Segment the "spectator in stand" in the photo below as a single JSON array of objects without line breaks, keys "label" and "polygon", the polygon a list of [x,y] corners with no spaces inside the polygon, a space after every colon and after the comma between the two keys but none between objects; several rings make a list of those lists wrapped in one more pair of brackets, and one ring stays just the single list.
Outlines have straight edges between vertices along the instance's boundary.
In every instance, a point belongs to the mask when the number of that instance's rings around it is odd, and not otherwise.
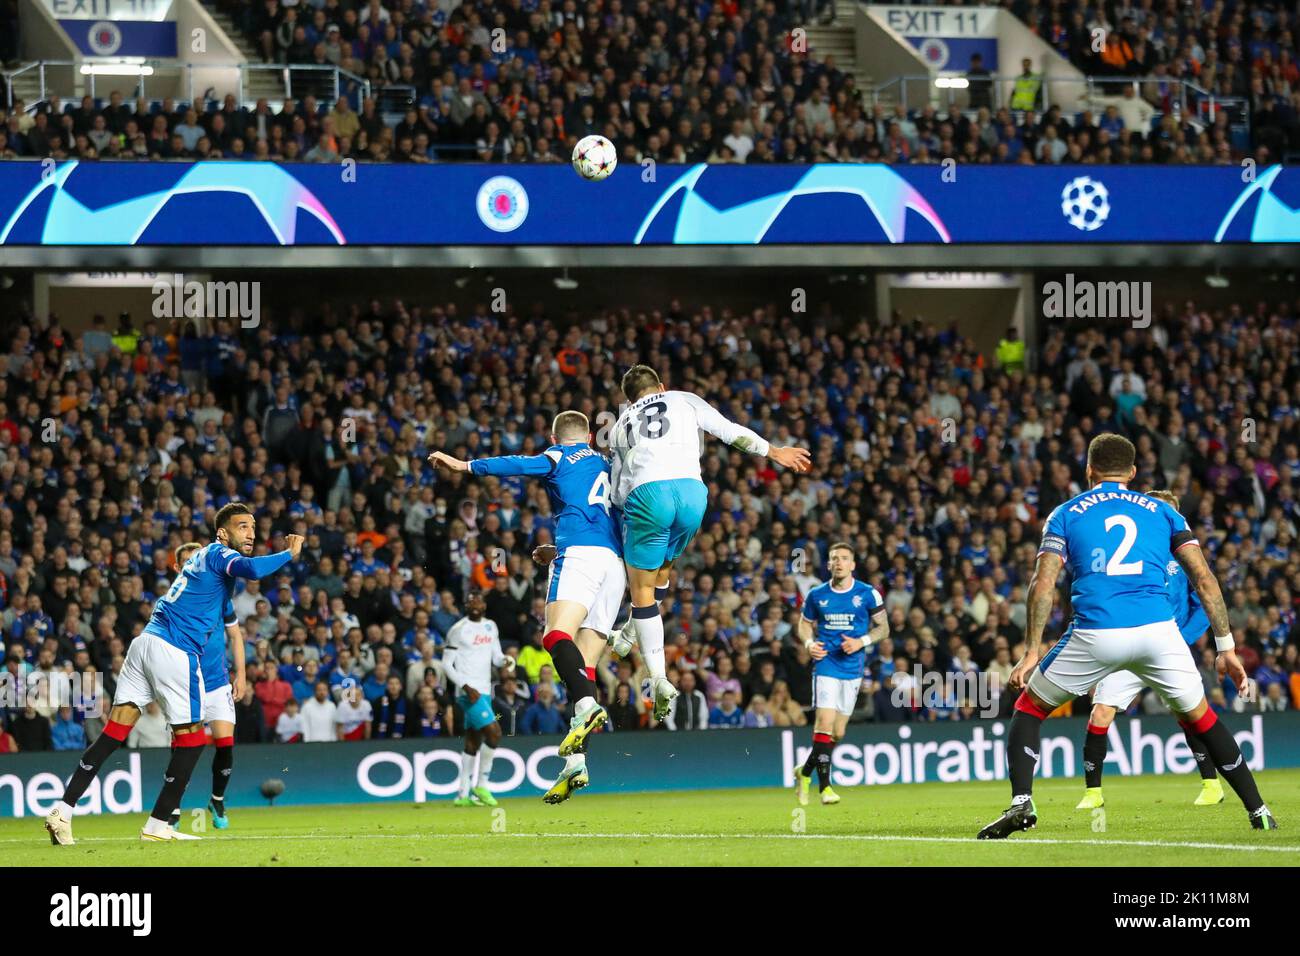
[{"label": "spectator in stand", "polygon": [[265,726],[268,731],[274,728],[288,701],[295,699],[292,686],[280,676],[278,669],[274,667],[264,667],[256,664],[247,669],[248,679],[255,692],[257,699],[260,703]]},{"label": "spectator in stand", "polygon": [[562,734],[566,731],[568,724],[563,712],[555,704],[555,688],[549,683],[540,683],[534,689],[534,700],[525,710],[519,722],[518,731],[520,735],[547,735]]},{"label": "spectator in stand", "polygon": [[75,720],[73,711],[70,706],[64,706],[59,708],[51,730],[51,746],[54,751],[72,751],[81,752],[86,749],[86,737],[82,725]]},{"label": "spectator in stand", "polygon": [[9,732],[3,715],[0,715],[0,755],[10,754],[20,752],[20,747],[15,737]]},{"label": "spectator in stand", "polygon": [[804,711],[790,696],[788,687],[785,681],[778,681],[774,687],[769,708],[771,712],[774,726],[781,727],[801,727],[807,725],[807,716]]},{"label": "spectator in stand", "polygon": [[364,696],[359,685],[353,684],[344,690],[342,698],[337,705],[335,720],[336,725],[337,739],[351,741],[370,739],[374,715],[371,703]]},{"label": "spectator in stand", "polygon": [[641,721],[642,715],[634,701],[634,695],[630,684],[626,681],[619,681],[616,686],[611,703],[606,708],[609,714],[610,722],[615,731],[636,730],[641,729],[642,725]]},{"label": "spectator in stand", "polygon": [[263,742],[268,739],[268,728],[261,703],[256,694],[250,678],[250,683],[246,684],[244,694],[236,702],[236,743],[240,745]]},{"label": "spectator in stand", "polygon": [[670,731],[685,730],[701,730],[709,728],[709,709],[705,695],[698,689],[694,671],[686,670],[681,672],[677,682],[679,694],[662,724]]},{"label": "spectator in stand", "polygon": [[34,707],[29,704],[16,712],[9,722],[9,729],[21,752],[47,751],[52,749],[52,740],[51,727],[48,719],[37,713]]},{"label": "spectator in stand", "polygon": [[145,708],[140,717],[133,727],[127,739],[127,746],[134,749],[150,749],[170,747],[172,742],[171,730],[157,702],[150,702]]},{"label": "spectator in stand", "polygon": [[740,708],[738,702],[738,692],[731,690],[725,690],[722,695],[720,702],[711,709],[708,718],[708,726],[712,729],[738,729],[744,725],[745,714]]},{"label": "spectator in stand", "polygon": [[292,698],[285,703],[284,708],[277,720],[275,728],[275,738],[277,743],[296,743],[303,742],[304,736],[304,722],[299,706],[299,702]]},{"label": "spectator in stand", "polygon": [[404,694],[401,678],[394,675],[388,678],[383,692],[373,705],[375,711],[373,737],[379,739],[401,739],[407,736],[408,720],[411,702]]},{"label": "spectator in stand", "polygon": [[749,729],[775,727],[774,717],[769,709],[766,697],[761,694],[755,694],[751,699],[744,715],[743,726]]},{"label": "spectator in stand", "polygon": [[497,685],[497,692],[493,699],[493,709],[501,728],[504,736],[514,736],[520,732],[520,722],[529,704],[528,698],[520,694],[515,676],[507,672]]},{"label": "spectator in stand", "polygon": [[299,716],[303,742],[310,743],[332,742],[337,740],[336,725],[337,706],[331,698],[329,684],[323,680],[316,683],[312,697],[302,703]]}]

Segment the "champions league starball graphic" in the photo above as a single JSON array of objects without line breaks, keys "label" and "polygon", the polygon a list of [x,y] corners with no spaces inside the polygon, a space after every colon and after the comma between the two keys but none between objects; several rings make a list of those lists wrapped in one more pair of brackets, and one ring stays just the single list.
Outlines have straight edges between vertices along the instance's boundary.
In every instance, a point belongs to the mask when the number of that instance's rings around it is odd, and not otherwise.
[{"label": "champions league starball graphic", "polygon": [[[1215,236],[1215,242],[1223,242],[1230,229],[1240,228],[1239,217],[1243,209],[1252,199],[1256,200],[1249,228],[1249,239],[1253,242],[1299,242],[1300,237],[1300,199],[1295,207],[1273,192],[1285,169],[1280,164],[1266,169],[1253,183],[1247,184],[1225,214]],[[1289,179],[1294,193],[1295,189],[1297,177],[1293,175]]]},{"label": "champions league starball graphic", "polygon": [[812,166],[791,188],[758,197],[727,209],[720,209],[699,194],[696,187],[711,168],[705,163],[690,168],[663,193],[642,222],[633,241],[639,245],[670,201],[681,194],[681,203],[673,231],[673,243],[761,244],[788,205],[798,197],[841,193],[858,201],[845,201],[843,216],[872,215],[890,243],[906,242],[906,218],[909,210],[921,216],[934,230],[919,241],[951,243],[950,232],[924,195],[887,166],[872,165],[825,164]]},{"label": "champions league starball graphic", "polygon": [[[339,246],[347,241],[332,215],[310,190],[277,164],[205,162],[192,164],[172,185],[91,209],[68,188],[80,164],[73,161],[58,165],[43,166],[40,180],[17,206],[0,231],[0,244],[5,244],[32,207],[52,190],[44,216],[41,240],[42,245],[135,245],[141,241],[148,229],[176,197],[198,194],[236,194],[246,196],[280,245],[295,245],[299,209],[317,218]],[[205,241],[202,216],[193,221],[193,242],[198,245]]]}]

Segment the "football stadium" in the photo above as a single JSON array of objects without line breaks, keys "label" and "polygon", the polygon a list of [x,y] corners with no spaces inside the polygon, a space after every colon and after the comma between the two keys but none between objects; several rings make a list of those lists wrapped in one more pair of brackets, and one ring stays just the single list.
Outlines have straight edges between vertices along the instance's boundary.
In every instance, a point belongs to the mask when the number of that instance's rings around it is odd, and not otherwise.
[{"label": "football stadium", "polygon": [[[1210,898],[1158,916],[1249,927],[1256,911],[1206,869],[1300,866],[1300,172],[1300,83],[1294,2],[865,3],[848,0],[13,0],[0,17],[0,856],[32,877],[210,867],[293,868],[310,880],[350,867],[930,867],[1197,872]],[[1095,916],[1156,912],[1116,893]]]}]

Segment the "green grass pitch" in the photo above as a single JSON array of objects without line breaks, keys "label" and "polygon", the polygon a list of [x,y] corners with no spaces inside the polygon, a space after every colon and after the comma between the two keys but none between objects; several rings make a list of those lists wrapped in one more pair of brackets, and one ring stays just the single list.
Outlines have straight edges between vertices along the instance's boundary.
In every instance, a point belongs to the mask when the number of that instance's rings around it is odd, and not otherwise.
[{"label": "green grass pitch", "polygon": [[839,806],[823,807],[814,799],[801,815],[791,789],[724,790],[628,795],[578,794],[564,805],[548,807],[538,798],[502,799],[499,808],[453,808],[449,802],[370,804],[341,807],[282,807],[232,810],[230,830],[205,830],[202,843],[144,844],[137,838],[144,816],[76,818],[76,847],[52,847],[37,818],[0,820],[0,853],[7,866],[297,866],[748,865],[1132,866],[1300,865],[1300,769],[1260,772],[1259,783],[1283,829],[1269,833],[1251,830],[1243,809],[1231,792],[1219,807],[1192,807],[1199,789],[1197,776],[1114,777],[1107,781],[1105,819],[1073,808],[1082,793],[1081,779],[1037,781],[1038,827],[1002,843],[974,841],[975,832],[999,813],[1008,799],[1006,783],[924,784],[842,788]]}]

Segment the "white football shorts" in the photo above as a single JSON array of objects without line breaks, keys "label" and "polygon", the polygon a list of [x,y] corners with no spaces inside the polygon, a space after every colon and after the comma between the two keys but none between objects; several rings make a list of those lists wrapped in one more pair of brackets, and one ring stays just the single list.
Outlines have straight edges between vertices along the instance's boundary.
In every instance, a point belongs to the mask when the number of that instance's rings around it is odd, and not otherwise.
[{"label": "white football shorts", "polygon": [[[1039,699],[1054,708],[1075,697],[1083,695],[1116,672],[1128,672],[1137,684],[1152,687],[1179,713],[1189,712],[1204,698],[1204,692],[1199,673],[1175,622],[1171,619],[1137,627],[1104,629],[1075,629],[1055,644],[1031,675],[1028,686]],[[1121,682],[1118,692],[1112,686],[1106,689],[1107,696],[1116,699],[1126,691]],[[1123,703],[1112,705],[1126,707],[1136,693],[1135,689]]]},{"label": "white football shorts", "polygon": [[825,676],[813,675],[814,705],[817,709],[831,709],[843,715],[852,715],[855,709],[861,685],[861,679],[844,679]]},{"label": "white football shorts", "polygon": [[546,603],[557,601],[572,601],[580,604],[589,611],[581,626],[606,635],[612,632],[626,588],[626,573],[623,561],[613,550],[600,546],[581,545],[567,547],[560,551],[550,565]]},{"label": "white football shorts", "polygon": [[151,702],[157,702],[168,724],[174,726],[199,722],[203,718],[204,692],[199,656],[176,647],[157,635],[144,631],[130,644],[118,681],[114,699],[114,705],[131,703],[143,709]]}]

